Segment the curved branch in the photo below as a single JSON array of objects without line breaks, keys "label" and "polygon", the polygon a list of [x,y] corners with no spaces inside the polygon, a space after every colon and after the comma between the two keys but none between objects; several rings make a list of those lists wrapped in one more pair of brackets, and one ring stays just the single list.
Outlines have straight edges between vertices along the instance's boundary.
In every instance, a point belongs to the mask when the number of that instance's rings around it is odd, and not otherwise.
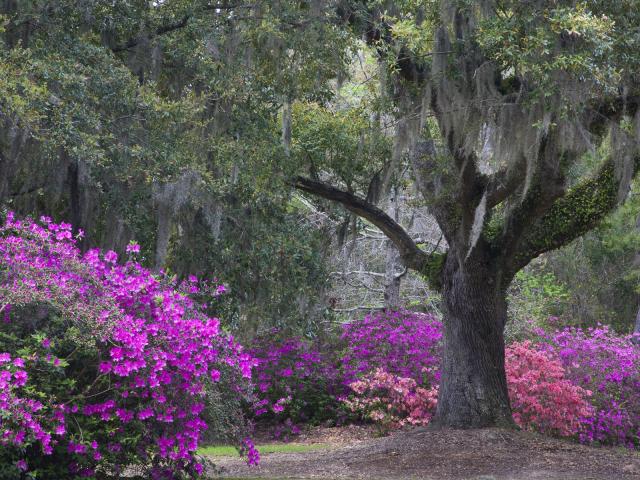
[{"label": "curved branch", "polygon": [[[430,255],[418,247],[406,230],[382,210],[364,199],[353,194],[336,188],[324,182],[314,180],[299,176],[291,182],[295,188],[326,199],[337,202],[353,213],[369,221],[381,230],[397,247],[404,265],[425,275],[429,272],[429,278],[433,270],[433,262],[442,263],[441,254],[434,253]],[[431,282],[437,284],[435,277]]]},{"label": "curved branch", "polygon": [[[613,159],[609,158],[600,168],[595,176],[582,182],[571,189],[563,196],[555,201],[548,211],[526,234],[520,244],[513,262],[512,268],[514,272],[525,266],[534,258],[548,251],[559,248],[591,230],[601,222],[605,216],[615,209],[618,203],[618,194],[619,184],[615,174],[615,168]],[[634,176],[638,172],[640,165],[640,158],[635,158],[634,163]]]}]

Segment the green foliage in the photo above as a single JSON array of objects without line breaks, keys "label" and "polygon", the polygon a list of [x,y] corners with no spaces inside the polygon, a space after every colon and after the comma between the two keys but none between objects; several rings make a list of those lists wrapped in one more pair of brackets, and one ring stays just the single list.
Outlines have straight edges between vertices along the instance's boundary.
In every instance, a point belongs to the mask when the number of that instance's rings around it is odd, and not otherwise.
[{"label": "green foliage", "polygon": [[637,258],[640,251],[640,233],[637,222],[640,209],[637,193],[637,184],[634,184],[627,202],[611,215],[596,229],[583,238],[550,255],[549,264],[558,277],[569,286],[571,314],[587,325],[594,325],[599,322],[611,324],[619,331],[628,331],[632,329],[638,307],[638,297],[640,281],[640,273]]},{"label": "green foliage", "polygon": [[390,154],[390,140],[380,132],[379,128],[371,118],[371,114],[362,106],[336,110],[309,103],[298,103],[293,106],[293,131],[292,152],[301,164],[313,171],[330,171],[350,189],[366,189],[372,177],[380,170]]},{"label": "green foliage", "polygon": [[236,331],[244,339],[274,327],[293,332],[316,332],[320,329],[319,321],[324,317],[323,295],[327,280],[324,256],[327,252],[326,231],[313,226],[292,203],[277,204],[265,196],[251,203],[237,199],[237,204],[226,207],[229,220],[224,222],[218,239],[212,238],[209,228],[200,216],[179,234],[175,234],[167,261],[170,268],[181,276],[190,273],[206,276],[215,270],[228,289],[228,293],[222,300],[226,325]]},{"label": "green foliage", "polygon": [[505,335],[509,340],[520,339],[527,336],[533,326],[547,326],[550,316],[553,320],[559,317],[564,317],[569,311],[569,305],[571,300],[570,289],[567,285],[559,280],[549,268],[545,261],[541,260],[518,272],[510,288],[508,297],[509,317]]},{"label": "green foliage", "polygon": [[616,87],[621,67],[612,58],[612,54],[619,44],[624,33],[617,28],[617,17],[611,16],[611,12],[598,8],[597,2],[531,2],[506,1],[498,3],[495,14],[482,22],[478,31],[477,40],[487,57],[496,62],[506,78],[512,75],[518,75],[537,86],[536,95],[547,97],[565,86],[558,75],[558,71],[578,81],[587,81],[591,83],[590,88],[606,92]]}]

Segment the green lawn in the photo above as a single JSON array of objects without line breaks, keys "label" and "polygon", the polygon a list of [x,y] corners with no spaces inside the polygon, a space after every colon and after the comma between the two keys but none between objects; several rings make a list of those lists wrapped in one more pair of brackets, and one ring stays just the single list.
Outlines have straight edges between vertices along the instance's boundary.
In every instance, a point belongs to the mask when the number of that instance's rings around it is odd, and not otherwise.
[{"label": "green lawn", "polygon": [[[260,454],[281,453],[301,453],[320,450],[328,448],[327,444],[265,444],[256,446],[260,453]],[[220,446],[211,446],[200,448],[197,452],[202,455],[213,456],[238,456],[238,451],[234,446],[226,445]]]}]

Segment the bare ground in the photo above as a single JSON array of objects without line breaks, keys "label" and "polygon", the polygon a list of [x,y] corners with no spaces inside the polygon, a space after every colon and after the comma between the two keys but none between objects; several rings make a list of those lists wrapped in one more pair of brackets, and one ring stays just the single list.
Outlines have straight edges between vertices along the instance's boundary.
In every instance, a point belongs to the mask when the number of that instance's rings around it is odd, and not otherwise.
[{"label": "bare ground", "polygon": [[412,479],[437,480],[623,480],[640,479],[640,453],[622,449],[590,447],[531,433],[497,429],[473,430],[438,430],[419,429],[397,432],[388,437],[371,438],[371,430],[324,429],[318,433],[311,433],[301,439],[302,443],[326,443],[328,448],[304,453],[275,453],[262,456],[260,467],[248,467],[242,459],[227,457],[215,459],[215,463],[224,469],[223,478],[304,479],[336,480],[341,479],[392,480]]}]

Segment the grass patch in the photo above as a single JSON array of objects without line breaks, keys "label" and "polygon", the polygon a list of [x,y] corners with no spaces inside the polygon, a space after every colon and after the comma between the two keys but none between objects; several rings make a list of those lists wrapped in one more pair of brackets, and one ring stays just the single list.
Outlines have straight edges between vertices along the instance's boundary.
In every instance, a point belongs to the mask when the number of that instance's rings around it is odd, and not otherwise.
[{"label": "grass patch", "polygon": [[[302,453],[320,450],[328,448],[328,444],[265,444],[256,446],[260,453],[260,454],[281,453]],[[234,446],[226,445],[220,446],[209,446],[198,449],[198,454],[216,457],[225,456],[238,456],[238,451]]]}]

